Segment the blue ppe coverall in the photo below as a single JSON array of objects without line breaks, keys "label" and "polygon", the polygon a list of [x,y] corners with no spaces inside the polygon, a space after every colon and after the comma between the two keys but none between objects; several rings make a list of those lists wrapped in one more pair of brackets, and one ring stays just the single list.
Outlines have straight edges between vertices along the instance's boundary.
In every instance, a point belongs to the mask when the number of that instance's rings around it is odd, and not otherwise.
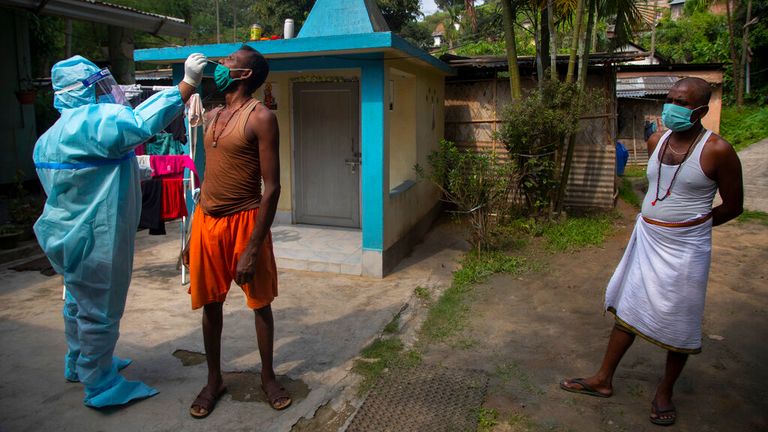
[{"label": "blue ppe coverall", "polygon": [[[117,372],[131,361],[113,357],[132,273],[135,238],[142,204],[138,166],[133,149],[167,126],[180,113],[184,106],[178,87],[157,93],[135,108],[113,103],[96,103],[95,92],[91,86],[54,95],[54,105],[61,113],[59,120],[37,140],[33,156],[37,173],[47,196],[44,211],[34,227],[37,238],[55,270],[63,276],[67,294],[63,311],[68,351],[65,357],[65,379],[83,382],[85,389],[84,404],[92,408],[119,405],[158,394],[156,390],[138,381],[127,381]],[[63,89],[99,71],[98,67],[83,57],[75,56],[55,64],[52,70],[53,90]]]}]

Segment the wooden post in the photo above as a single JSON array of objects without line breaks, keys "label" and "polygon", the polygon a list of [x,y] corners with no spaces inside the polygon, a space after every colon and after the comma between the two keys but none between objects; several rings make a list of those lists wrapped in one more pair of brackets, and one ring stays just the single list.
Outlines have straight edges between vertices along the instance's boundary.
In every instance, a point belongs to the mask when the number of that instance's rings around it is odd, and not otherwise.
[{"label": "wooden post", "polygon": [[636,164],[638,159],[637,155],[636,140],[636,129],[637,115],[633,113],[632,132],[633,149],[634,163]]}]

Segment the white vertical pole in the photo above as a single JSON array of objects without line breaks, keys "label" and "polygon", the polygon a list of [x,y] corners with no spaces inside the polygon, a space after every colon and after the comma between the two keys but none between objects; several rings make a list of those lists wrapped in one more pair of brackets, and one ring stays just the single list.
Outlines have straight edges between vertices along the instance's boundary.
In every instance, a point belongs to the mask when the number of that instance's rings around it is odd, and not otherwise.
[{"label": "white vertical pole", "polygon": [[[186,245],[186,224],[187,218],[184,216],[182,216],[180,232],[181,240],[181,249],[182,253]],[[181,284],[184,285],[187,283],[186,267],[184,265],[182,259],[181,274]]]}]

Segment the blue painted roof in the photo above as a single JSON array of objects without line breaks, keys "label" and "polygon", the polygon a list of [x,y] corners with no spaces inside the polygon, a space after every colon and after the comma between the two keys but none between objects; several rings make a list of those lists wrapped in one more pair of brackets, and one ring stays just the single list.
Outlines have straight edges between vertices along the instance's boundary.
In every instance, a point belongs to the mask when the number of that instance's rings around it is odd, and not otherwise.
[{"label": "blue painted roof", "polygon": [[317,0],[310,12],[297,37],[299,38],[351,34],[358,34],[389,31],[388,26],[374,0]]},{"label": "blue painted roof", "polygon": [[[372,32],[360,34],[311,37],[250,42],[245,43],[261,52],[268,59],[310,57],[329,55],[356,54],[378,52],[392,52],[396,58],[411,57],[424,63],[446,74],[453,74],[454,70],[445,63],[416,47],[397,35],[390,32]],[[191,53],[201,53],[212,59],[225,57],[238,49],[244,43],[226,43],[222,44],[198,45],[134,50],[134,60],[163,63],[182,63]]]}]

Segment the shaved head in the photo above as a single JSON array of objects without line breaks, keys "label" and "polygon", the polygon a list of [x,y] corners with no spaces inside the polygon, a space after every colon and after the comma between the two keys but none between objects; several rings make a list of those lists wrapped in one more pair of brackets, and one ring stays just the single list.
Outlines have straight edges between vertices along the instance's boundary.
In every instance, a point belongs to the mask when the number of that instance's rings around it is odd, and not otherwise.
[{"label": "shaved head", "polygon": [[691,101],[697,106],[708,105],[711,97],[711,89],[709,83],[703,79],[695,77],[687,77],[681,79],[674,84],[673,88],[681,90],[685,90],[688,94]]}]

